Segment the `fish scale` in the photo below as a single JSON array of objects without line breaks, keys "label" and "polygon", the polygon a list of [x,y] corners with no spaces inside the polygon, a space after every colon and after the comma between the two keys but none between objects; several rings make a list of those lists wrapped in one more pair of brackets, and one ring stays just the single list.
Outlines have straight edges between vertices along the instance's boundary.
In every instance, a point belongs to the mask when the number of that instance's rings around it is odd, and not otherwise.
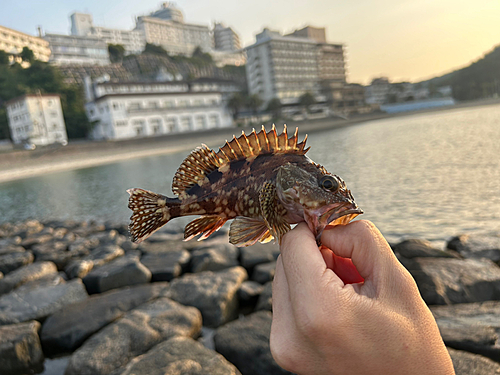
[{"label": "fish scale", "polygon": [[[129,208],[133,211],[129,228],[133,242],[139,243],[145,239],[173,218],[191,215],[203,215],[186,225],[184,238],[188,240],[198,235],[200,240],[208,237],[228,221],[234,219],[229,232],[230,242],[238,246],[249,246],[258,241],[267,242],[274,238],[279,241],[295,222],[306,221],[318,239],[327,223],[345,224],[362,212],[357,206],[341,178],[329,173],[321,166],[311,160],[305,155],[309,148],[305,148],[306,136],[302,142],[298,142],[298,128],[290,138],[286,126],[279,136],[274,126],[268,133],[263,126],[258,134],[255,130],[247,136],[244,131],[240,137],[234,137],[216,152],[203,145],[195,150],[183,161],[173,179],[172,190],[177,198],[171,198],[139,188],[129,189]],[[330,180],[325,184],[324,179]]]}]

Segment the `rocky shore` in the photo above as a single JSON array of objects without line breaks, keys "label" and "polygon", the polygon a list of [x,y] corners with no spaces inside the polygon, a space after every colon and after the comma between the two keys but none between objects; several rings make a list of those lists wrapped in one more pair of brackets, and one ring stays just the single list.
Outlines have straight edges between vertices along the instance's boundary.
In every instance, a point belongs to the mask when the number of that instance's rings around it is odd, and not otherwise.
[{"label": "rocky shore", "polygon": [[[93,223],[28,221],[23,223],[0,225],[0,367],[2,375],[30,374],[43,372],[48,375],[191,374],[286,374],[272,359],[269,347],[269,336],[272,317],[271,288],[278,247],[268,244],[239,249],[229,244],[224,230],[204,242],[181,242],[182,234],[164,230],[138,246],[128,241],[126,225]],[[425,240],[407,240],[392,246],[399,259],[415,278],[422,295],[435,317],[458,374],[500,374],[500,266],[500,236],[463,235],[450,239],[445,250],[435,249]]]}]

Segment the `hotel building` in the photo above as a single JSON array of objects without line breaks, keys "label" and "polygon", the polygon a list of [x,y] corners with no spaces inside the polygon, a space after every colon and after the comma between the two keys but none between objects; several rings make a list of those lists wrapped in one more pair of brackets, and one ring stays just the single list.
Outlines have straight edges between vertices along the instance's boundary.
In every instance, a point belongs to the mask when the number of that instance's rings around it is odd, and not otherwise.
[{"label": "hotel building", "polygon": [[39,37],[37,37],[7,28],[0,25],[0,50],[2,50],[13,56],[20,54],[22,51],[23,47],[27,47],[33,51],[35,59],[45,62],[49,61],[51,53],[48,42]]}]

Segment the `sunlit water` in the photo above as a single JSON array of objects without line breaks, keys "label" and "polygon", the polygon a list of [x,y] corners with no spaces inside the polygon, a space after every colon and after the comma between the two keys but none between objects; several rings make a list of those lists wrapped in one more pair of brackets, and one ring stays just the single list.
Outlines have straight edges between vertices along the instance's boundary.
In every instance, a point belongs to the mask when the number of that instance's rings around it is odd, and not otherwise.
[{"label": "sunlit water", "polygon": [[[500,231],[500,106],[487,106],[423,114],[369,122],[355,126],[311,134],[307,143],[312,147],[308,154],[313,160],[325,166],[329,171],[339,175],[346,181],[358,204],[366,213],[361,217],[374,221],[390,241],[411,237],[442,241],[461,232],[479,232],[486,233]],[[46,219],[70,219],[80,220],[93,219],[126,222],[130,214],[127,205],[128,194],[124,190],[133,186],[170,194],[172,176],[187,153],[144,158],[97,167],[63,172],[0,184],[0,222],[19,221],[29,218]]]}]

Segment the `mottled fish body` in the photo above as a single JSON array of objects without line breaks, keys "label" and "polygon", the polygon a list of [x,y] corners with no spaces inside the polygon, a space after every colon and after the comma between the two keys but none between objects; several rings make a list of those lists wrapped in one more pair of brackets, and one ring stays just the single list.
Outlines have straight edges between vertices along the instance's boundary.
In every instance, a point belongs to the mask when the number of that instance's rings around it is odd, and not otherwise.
[{"label": "mottled fish body", "polygon": [[230,228],[230,242],[238,246],[248,246],[258,242],[267,242],[275,238],[279,241],[290,228],[291,224],[306,221],[318,240],[326,224],[345,224],[362,212],[357,206],[350,192],[341,178],[330,174],[321,166],[313,162],[306,156],[305,139],[299,143],[297,131],[289,138],[286,128],[279,136],[274,126],[267,134],[264,128],[258,133],[254,131],[248,136],[244,134],[225,144],[217,153],[203,145],[192,152],[183,162],[174,176],[172,189],[177,198],[171,198],[138,188],[129,189],[129,208],[133,211],[129,228],[133,242],[140,243],[173,218],[191,215],[202,215],[186,225],[184,238],[188,240],[201,234],[200,240],[205,239],[223,226],[226,221],[234,219]]}]

